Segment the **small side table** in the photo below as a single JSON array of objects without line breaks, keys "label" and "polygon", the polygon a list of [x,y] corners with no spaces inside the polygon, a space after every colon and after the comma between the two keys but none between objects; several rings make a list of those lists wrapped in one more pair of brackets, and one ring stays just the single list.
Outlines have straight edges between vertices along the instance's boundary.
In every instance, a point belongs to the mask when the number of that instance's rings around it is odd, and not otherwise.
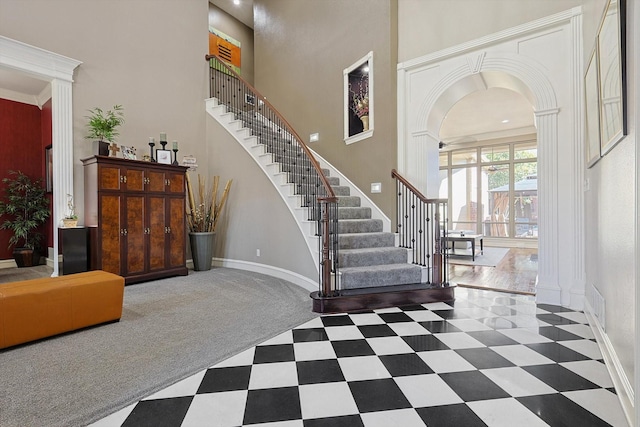
[{"label": "small side table", "polygon": [[62,274],[64,275],[88,271],[88,231],[86,227],[70,227],[68,228],[59,228],[59,239],[62,257]]}]

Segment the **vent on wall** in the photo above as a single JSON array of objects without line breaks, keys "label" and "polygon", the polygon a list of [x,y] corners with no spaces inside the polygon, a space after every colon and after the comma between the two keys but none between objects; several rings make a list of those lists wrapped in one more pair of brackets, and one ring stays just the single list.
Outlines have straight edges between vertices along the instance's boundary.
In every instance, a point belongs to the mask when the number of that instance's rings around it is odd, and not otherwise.
[{"label": "vent on wall", "polygon": [[228,62],[232,62],[232,52],[230,48],[219,43],[218,48],[219,56],[224,60]]},{"label": "vent on wall", "polygon": [[606,327],[605,318],[605,299],[600,293],[594,285],[589,285],[587,292],[587,299],[591,308],[593,316],[595,317],[601,326],[602,330],[606,332],[605,325]]}]

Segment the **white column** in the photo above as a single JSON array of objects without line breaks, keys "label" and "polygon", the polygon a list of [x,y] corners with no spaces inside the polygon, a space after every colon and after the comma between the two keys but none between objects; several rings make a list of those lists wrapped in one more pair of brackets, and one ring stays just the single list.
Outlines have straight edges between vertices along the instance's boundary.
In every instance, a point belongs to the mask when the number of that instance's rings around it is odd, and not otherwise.
[{"label": "white column", "polygon": [[569,307],[583,311],[586,286],[585,250],[585,202],[584,190],[585,164],[584,131],[584,103],[583,80],[584,72],[582,32],[582,14],[572,17],[570,23],[572,42],[571,71],[573,75],[572,80],[573,84],[572,93],[574,115],[573,120],[572,157],[572,172],[568,175],[572,177],[571,188],[571,193],[575,196],[570,199],[572,203],[571,212],[567,215],[573,219],[572,225],[573,241],[573,257],[572,264],[574,268],[572,272]]},{"label": "white column", "polygon": [[406,174],[403,174],[407,180],[419,190],[422,194],[428,198],[438,198],[439,190],[439,139],[426,130],[412,133],[411,143],[412,149],[410,150],[411,154],[406,163]]},{"label": "white column", "polygon": [[72,82],[53,78],[51,82],[52,90],[52,136],[53,158],[53,201],[52,212],[53,234],[53,269],[52,277],[59,276],[58,249],[59,245],[58,238],[58,229],[66,209],[67,194],[73,195],[73,145]]},{"label": "white column", "polygon": [[536,289],[537,301],[543,303],[555,303],[561,300],[561,291],[558,276],[559,269],[558,230],[559,213],[558,206],[558,152],[557,129],[558,109],[535,111],[538,133],[538,188],[539,206],[538,227],[539,231],[538,240],[538,283]]}]

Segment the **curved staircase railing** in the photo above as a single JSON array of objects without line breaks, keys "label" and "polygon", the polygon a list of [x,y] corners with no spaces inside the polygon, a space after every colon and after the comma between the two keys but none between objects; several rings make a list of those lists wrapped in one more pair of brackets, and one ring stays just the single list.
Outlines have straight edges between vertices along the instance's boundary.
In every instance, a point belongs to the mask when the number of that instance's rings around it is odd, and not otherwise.
[{"label": "curved staircase railing", "polygon": [[294,183],[296,187],[296,194],[301,196],[302,206],[308,207],[308,220],[316,222],[316,233],[319,237],[319,295],[329,297],[335,294],[338,274],[338,200],[318,162],[302,139],[278,111],[253,87],[216,55],[206,55],[205,59],[210,63],[210,97],[215,98],[239,119],[252,133],[280,165],[282,172],[288,172],[289,182]]},{"label": "curved staircase railing", "polygon": [[397,231],[399,239],[399,246],[412,250],[412,262],[428,268],[428,283],[435,285],[443,285],[447,283],[448,267],[448,253],[444,244],[447,230],[446,225],[447,199],[428,199],[406,179],[393,169],[390,175],[396,180],[397,208]]}]

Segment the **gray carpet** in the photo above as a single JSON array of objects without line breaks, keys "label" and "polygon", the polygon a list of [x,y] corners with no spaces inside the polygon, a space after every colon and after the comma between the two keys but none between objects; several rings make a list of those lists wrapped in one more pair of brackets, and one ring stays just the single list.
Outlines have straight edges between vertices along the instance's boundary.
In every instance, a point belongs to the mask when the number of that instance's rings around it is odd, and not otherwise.
[{"label": "gray carpet", "polygon": [[186,276],[126,286],[123,316],[120,322],[100,326],[0,351],[0,426],[75,426],[86,425],[175,382],[315,317],[311,310],[309,292],[289,282],[261,274],[225,268],[218,268],[205,272],[192,272]]}]

